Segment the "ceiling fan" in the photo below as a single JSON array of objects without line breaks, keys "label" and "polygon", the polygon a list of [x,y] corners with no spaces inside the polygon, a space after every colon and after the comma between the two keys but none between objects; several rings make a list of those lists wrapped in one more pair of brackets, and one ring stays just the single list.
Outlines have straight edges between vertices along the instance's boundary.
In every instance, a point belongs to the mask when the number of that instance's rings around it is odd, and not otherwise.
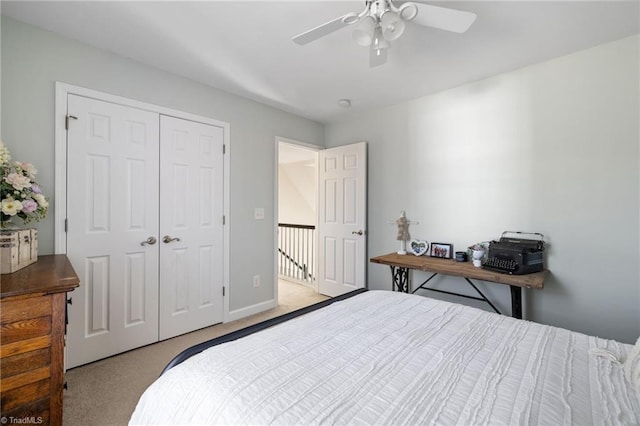
[{"label": "ceiling fan", "polygon": [[403,34],[405,27],[405,22],[414,22],[420,25],[427,26],[458,33],[464,33],[469,29],[477,17],[475,13],[426,4],[410,2],[403,2],[397,7],[392,0],[366,0],[364,10],[359,13],[349,13],[339,17],[298,35],[293,38],[294,42],[300,45],[305,45],[349,25],[358,24],[353,33],[353,38],[356,43],[363,46],[370,47],[370,67],[380,66],[386,62],[387,54],[391,41],[398,39]]}]

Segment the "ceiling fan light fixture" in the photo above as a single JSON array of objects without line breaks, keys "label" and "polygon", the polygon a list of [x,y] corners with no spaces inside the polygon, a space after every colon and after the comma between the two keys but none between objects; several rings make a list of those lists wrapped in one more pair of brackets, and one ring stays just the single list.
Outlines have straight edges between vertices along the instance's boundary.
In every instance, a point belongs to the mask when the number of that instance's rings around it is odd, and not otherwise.
[{"label": "ceiling fan light fixture", "polygon": [[374,32],[376,28],[377,24],[376,20],[372,16],[367,16],[361,19],[353,33],[353,38],[355,42],[359,45],[367,47],[371,45],[373,41],[374,37]]},{"label": "ceiling fan light fixture", "polygon": [[381,28],[383,35],[385,39],[390,41],[398,39],[403,33],[405,28],[405,23],[401,20],[399,15],[391,11],[387,10],[383,14],[381,18]]},{"label": "ceiling fan light fixture", "polygon": [[371,49],[377,51],[387,49],[390,47],[390,43],[386,40],[383,34],[382,28],[380,26],[376,26],[373,35],[373,39],[371,43]]},{"label": "ceiling fan light fixture", "polygon": [[418,13],[418,9],[417,5],[413,3],[408,2],[401,5],[398,9],[398,16],[404,21],[411,21],[416,17]]}]

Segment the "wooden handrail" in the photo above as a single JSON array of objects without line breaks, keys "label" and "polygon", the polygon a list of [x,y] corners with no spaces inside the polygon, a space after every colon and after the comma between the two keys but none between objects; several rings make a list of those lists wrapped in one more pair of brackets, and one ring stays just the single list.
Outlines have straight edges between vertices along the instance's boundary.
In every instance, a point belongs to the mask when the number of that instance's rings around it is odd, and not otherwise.
[{"label": "wooden handrail", "polygon": [[281,227],[291,228],[306,229],[315,229],[315,225],[309,225],[295,224],[279,223],[278,226]]}]

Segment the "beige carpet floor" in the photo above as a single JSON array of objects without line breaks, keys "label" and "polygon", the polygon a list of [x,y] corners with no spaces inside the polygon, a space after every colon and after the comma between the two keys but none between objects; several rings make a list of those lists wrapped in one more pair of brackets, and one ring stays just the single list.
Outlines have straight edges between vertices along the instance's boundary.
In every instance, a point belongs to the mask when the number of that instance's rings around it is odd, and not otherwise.
[{"label": "beige carpet floor", "polygon": [[217,325],[131,351],[67,371],[66,378],[68,388],[64,393],[63,425],[67,426],[106,425],[126,425],[143,391],[157,378],[164,367],[172,358],[183,350],[193,345],[237,330],[267,319],[281,315],[328,298],[305,286],[281,280],[279,284],[279,306],[266,312],[225,324]]}]

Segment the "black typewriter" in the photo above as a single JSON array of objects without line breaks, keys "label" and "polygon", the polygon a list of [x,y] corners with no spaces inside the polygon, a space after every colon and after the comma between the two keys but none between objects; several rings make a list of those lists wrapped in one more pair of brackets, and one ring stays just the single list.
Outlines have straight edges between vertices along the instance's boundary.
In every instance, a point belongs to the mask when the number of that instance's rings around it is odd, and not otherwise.
[{"label": "black typewriter", "polygon": [[[542,234],[510,231],[504,231],[499,241],[490,241],[487,258],[482,263],[482,268],[502,273],[517,275],[527,274],[542,271],[544,268],[544,261],[543,254],[545,246],[544,237]],[[522,238],[525,235],[535,236],[536,239]]]}]

